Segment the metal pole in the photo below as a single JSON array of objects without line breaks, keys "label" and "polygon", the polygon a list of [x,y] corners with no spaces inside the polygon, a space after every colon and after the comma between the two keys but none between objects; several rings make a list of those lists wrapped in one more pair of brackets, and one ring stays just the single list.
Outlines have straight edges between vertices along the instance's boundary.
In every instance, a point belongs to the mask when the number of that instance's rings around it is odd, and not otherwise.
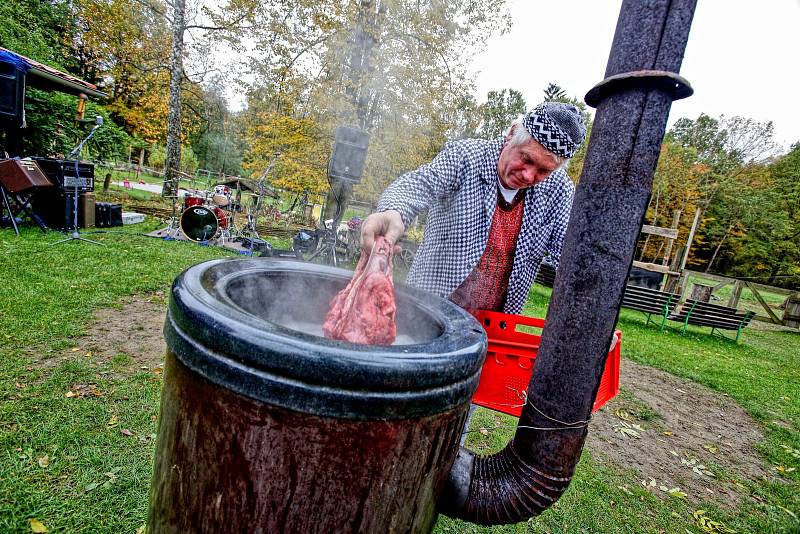
[{"label": "metal pole", "polygon": [[528,390],[529,403],[520,418],[518,431],[511,445],[515,450],[539,442],[537,463],[553,480],[568,479],[573,473],[587,433],[587,428],[566,428],[558,432],[527,429],[553,427],[553,420],[572,422],[588,420],[604,366],[640,231],[651,195],[652,183],[672,101],[691,95],[689,83],[678,76],[696,3],[692,0],[625,0],[622,5],[604,80],[587,94],[586,101],[597,109],[584,167],[577,190],[536,364],[536,370]]}]

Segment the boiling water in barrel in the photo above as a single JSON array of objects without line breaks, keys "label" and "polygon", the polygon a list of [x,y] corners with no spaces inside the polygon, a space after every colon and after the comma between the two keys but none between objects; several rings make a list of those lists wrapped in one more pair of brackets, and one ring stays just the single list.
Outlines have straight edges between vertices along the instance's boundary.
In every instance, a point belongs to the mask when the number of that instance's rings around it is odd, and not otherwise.
[{"label": "boiling water in barrel", "polygon": [[[324,337],[322,326],[322,324],[314,322],[288,321],[282,321],[279,319],[272,322],[293,330],[320,337]],[[396,337],[392,345],[410,345],[420,342],[407,333],[399,333]]]}]

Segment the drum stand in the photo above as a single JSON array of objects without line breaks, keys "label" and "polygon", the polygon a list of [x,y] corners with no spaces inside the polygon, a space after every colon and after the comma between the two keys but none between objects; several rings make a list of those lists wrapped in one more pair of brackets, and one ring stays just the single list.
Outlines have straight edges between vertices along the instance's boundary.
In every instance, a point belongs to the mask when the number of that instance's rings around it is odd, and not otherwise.
[{"label": "drum stand", "polygon": [[177,199],[177,195],[172,195],[169,197],[172,201],[172,208],[171,217],[167,219],[167,223],[166,234],[163,238],[165,240],[176,240],[178,232],[180,228],[180,224],[179,219],[176,214],[177,212],[176,205]]}]

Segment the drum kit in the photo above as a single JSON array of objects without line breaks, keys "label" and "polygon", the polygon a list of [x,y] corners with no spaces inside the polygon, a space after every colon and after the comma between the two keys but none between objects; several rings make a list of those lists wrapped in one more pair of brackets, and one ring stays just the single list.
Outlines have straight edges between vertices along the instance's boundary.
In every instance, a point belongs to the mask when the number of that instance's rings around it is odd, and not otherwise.
[{"label": "drum kit", "polygon": [[179,221],[179,226],[184,235],[192,241],[203,242],[220,237],[224,238],[229,237],[229,230],[234,218],[234,206],[230,187],[226,185],[218,185],[210,192],[203,192],[187,193],[184,199],[183,209]]},{"label": "drum kit", "polygon": [[252,235],[255,231],[255,216],[253,212],[258,204],[256,200],[246,206],[245,225],[239,229],[236,224],[236,213],[242,213],[241,194],[239,188],[233,189],[227,185],[216,185],[210,190],[193,190],[185,193],[182,200],[181,212],[177,216],[177,210],[173,208],[173,216],[168,222],[167,234],[174,239],[179,230],[187,239],[200,243],[206,243],[213,240],[220,240],[223,244],[227,240],[234,241],[243,236]]}]

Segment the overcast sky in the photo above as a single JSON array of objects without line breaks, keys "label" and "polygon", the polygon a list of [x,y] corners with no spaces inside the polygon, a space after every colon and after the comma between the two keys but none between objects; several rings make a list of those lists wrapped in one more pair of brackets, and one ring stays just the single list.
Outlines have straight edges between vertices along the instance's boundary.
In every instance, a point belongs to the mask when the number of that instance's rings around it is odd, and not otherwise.
[{"label": "overcast sky", "polygon": [[[775,126],[776,141],[788,149],[789,144],[800,140],[800,0],[698,0],[685,55],[680,74],[690,82],[695,91],[694,96],[673,103],[669,120],[670,127],[679,117],[697,118],[701,112],[716,117],[720,115],[748,117],[762,122],[772,120]],[[561,0],[555,1],[509,0],[514,25],[508,33],[491,39],[485,51],[475,58],[477,101],[483,102],[489,90],[513,88],[522,93],[530,108],[541,101],[544,88],[551,82],[559,84],[568,95],[581,99],[589,89],[603,78],[622,0]]]}]

